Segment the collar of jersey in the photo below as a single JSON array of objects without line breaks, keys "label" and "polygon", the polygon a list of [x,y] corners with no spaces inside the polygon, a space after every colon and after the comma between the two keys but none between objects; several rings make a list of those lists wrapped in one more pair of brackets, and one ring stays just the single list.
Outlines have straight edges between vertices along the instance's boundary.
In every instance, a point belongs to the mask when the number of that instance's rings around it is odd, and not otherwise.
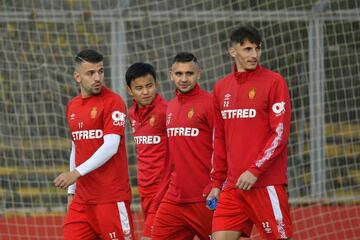
[{"label": "collar of jersey", "polygon": [[239,72],[238,73],[237,68],[235,63],[233,66],[233,72],[235,79],[236,79],[240,82],[244,82],[249,79],[249,77],[258,72],[261,68],[259,64],[257,65],[255,70],[243,72]]}]

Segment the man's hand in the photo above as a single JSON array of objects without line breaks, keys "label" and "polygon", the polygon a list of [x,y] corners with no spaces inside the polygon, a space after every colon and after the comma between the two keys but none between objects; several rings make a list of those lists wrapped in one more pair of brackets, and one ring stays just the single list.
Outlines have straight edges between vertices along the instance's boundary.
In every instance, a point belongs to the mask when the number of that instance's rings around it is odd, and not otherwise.
[{"label": "man's hand", "polygon": [[205,196],[202,197],[206,197],[207,200],[215,198],[219,199],[218,198],[220,193],[220,189],[215,187],[213,188],[212,188],[207,197]]},{"label": "man's hand", "polygon": [[56,187],[61,189],[65,189],[69,186],[71,185],[81,176],[79,172],[75,169],[74,170],[70,172],[66,172],[61,174],[57,177],[55,178],[54,183]]},{"label": "man's hand", "polygon": [[239,189],[246,190],[250,190],[257,180],[257,177],[253,175],[250,171],[246,171],[242,174],[241,174],[237,181],[236,185]]},{"label": "man's hand", "polygon": [[[206,198],[206,200],[210,200],[215,198],[217,199],[219,198],[220,190],[219,188],[214,187],[214,189],[213,187]],[[211,209],[208,206],[206,207],[210,209],[211,210],[213,210],[215,209]]]}]

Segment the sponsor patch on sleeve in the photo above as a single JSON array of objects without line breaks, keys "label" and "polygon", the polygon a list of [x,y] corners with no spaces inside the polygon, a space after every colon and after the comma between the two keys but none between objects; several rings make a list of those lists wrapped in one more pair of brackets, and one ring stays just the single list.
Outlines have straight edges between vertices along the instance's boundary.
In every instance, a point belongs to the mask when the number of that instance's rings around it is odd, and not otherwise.
[{"label": "sponsor patch on sleeve", "polygon": [[272,106],[272,110],[275,114],[275,116],[279,116],[285,113],[285,102],[281,101],[283,102],[278,102],[273,104]]},{"label": "sponsor patch on sleeve", "polygon": [[112,114],[113,125],[116,126],[125,126],[125,122],[126,116],[125,114],[117,110],[118,111],[113,111]]}]

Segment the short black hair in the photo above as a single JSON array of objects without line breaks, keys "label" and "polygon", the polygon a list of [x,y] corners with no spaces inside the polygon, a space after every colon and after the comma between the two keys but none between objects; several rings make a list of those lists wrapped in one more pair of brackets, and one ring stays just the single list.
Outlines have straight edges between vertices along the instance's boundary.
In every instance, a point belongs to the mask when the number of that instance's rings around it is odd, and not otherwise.
[{"label": "short black hair", "polygon": [[77,54],[75,58],[75,65],[78,65],[86,61],[87,62],[94,63],[98,63],[102,61],[103,61],[103,55],[96,51],[92,49],[84,49]]},{"label": "short black hair", "polygon": [[261,45],[262,39],[260,34],[258,30],[255,28],[251,26],[240,26],[232,31],[230,38],[231,44],[233,44],[240,43],[241,45],[247,40],[259,46]]},{"label": "short black hair", "polygon": [[156,72],[154,67],[150,64],[142,62],[137,62],[133,64],[127,69],[125,76],[126,82],[129,87],[131,86],[131,81],[132,81],[137,78],[145,76],[149,74],[154,78],[154,79],[156,83]]},{"label": "short black hair", "polygon": [[180,52],[178,53],[177,53],[175,57],[173,59],[173,64],[179,62],[183,62],[181,63],[188,62],[193,62],[197,64],[198,66],[199,64],[195,55],[189,52]]}]

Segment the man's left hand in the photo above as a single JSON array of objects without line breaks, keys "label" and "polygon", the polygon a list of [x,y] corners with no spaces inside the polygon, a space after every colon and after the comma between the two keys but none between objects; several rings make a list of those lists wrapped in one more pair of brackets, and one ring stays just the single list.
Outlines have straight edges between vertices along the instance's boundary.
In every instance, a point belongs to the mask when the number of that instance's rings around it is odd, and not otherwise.
[{"label": "man's left hand", "polygon": [[236,185],[239,189],[246,190],[250,190],[257,180],[258,178],[255,176],[249,171],[246,171],[242,174],[241,174],[237,181]]},{"label": "man's left hand", "polygon": [[71,185],[81,176],[79,172],[76,169],[70,172],[66,172],[61,174],[57,177],[56,177],[54,181],[54,185],[58,188],[62,189],[66,189],[67,187]]}]

